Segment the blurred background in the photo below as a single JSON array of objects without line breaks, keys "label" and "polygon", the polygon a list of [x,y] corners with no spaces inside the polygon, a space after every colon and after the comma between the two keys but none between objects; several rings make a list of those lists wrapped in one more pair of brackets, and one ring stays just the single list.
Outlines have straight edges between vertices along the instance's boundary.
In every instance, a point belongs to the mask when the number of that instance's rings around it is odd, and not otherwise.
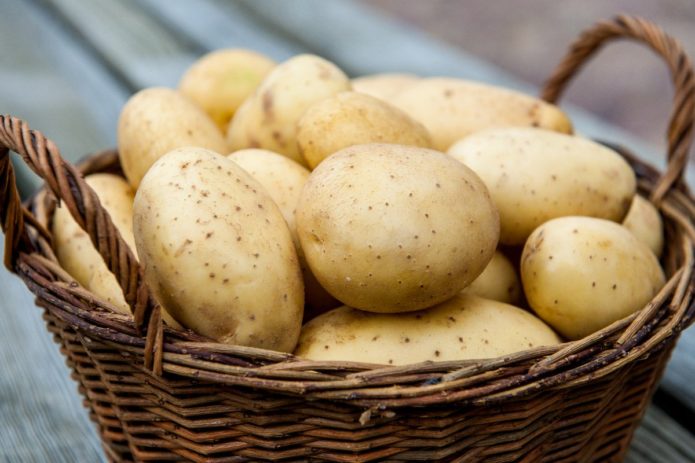
[{"label": "blurred background", "polygon": [[[691,57],[695,56],[695,0],[592,0],[570,1],[538,0],[500,0],[496,1],[476,0],[362,0],[366,3],[435,37],[483,58],[535,86],[540,86],[569,43],[586,27],[599,19],[609,18],[618,13],[628,13],[642,16],[655,22],[680,41]],[[659,59],[648,51],[631,43],[616,43],[601,52],[566,96],[566,100],[591,111],[601,117],[636,134],[652,145],[663,146],[667,119],[673,94],[667,69]]]}]

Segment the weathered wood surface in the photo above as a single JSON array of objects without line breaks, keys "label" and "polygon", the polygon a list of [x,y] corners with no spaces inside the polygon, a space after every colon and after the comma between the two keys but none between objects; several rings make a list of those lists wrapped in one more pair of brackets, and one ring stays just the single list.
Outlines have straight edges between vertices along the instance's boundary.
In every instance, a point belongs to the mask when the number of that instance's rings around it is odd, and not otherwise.
[{"label": "weathered wood surface", "polygon": [[[352,75],[398,70],[426,75],[451,75],[477,79],[534,92],[527,86],[478,58],[429,38],[352,1],[276,0],[230,2],[221,0],[147,0],[114,2],[110,0],[32,0],[25,2],[6,0],[0,2],[0,111],[25,118],[55,140],[69,160],[114,144],[117,115],[129,92],[150,85],[174,86],[183,70],[200,54],[210,49],[233,46],[254,48],[280,61],[296,53],[313,52],[333,60]],[[100,452],[96,437],[82,410],[75,389],[29,295],[19,280],[2,269],[0,273],[0,358],[4,368],[18,369],[19,373],[0,377],[0,412],[4,422],[0,429],[0,461],[96,461]],[[661,409],[651,406],[637,434],[628,462],[662,462],[695,461],[695,438]],[[684,334],[673,356],[662,385],[667,392],[695,411],[695,329]],[[638,139],[573,108],[569,109],[580,131],[627,145],[655,162],[659,149],[643,145]],[[27,178],[22,179],[28,190],[36,182]],[[3,445],[13,442],[23,443],[18,447]]]}]

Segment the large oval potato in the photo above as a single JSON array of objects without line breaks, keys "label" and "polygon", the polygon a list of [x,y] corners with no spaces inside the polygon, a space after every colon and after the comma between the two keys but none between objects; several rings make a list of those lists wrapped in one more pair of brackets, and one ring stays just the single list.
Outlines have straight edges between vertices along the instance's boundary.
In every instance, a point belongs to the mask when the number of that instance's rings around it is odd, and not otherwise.
[{"label": "large oval potato", "polygon": [[299,120],[297,128],[297,141],[300,151],[310,168],[314,168],[327,157],[341,149],[354,145],[369,143],[388,143],[417,146],[431,148],[431,138],[425,127],[400,110],[376,98],[355,92],[343,92],[312,105]]},{"label": "large oval potato", "polygon": [[663,249],[664,240],[663,231],[663,223],[660,215],[657,209],[650,201],[639,195],[635,195],[633,199],[632,204],[623,222],[623,226],[632,232],[638,239],[647,244],[657,257],[660,257]]},{"label": "large oval potato", "polygon": [[350,82],[347,76],[333,64],[317,56],[311,55],[299,55],[284,62],[271,71],[252,95],[244,102],[230,122],[227,134],[227,138],[232,151],[248,148],[263,148],[282,154],[302,164],[306,164],[297,147],[296,134],[298,120],[311,105],[323,99],[350,88]]},{"label": "large oval potato", "polygon": [[496,250],[491,260],[483,271],[464,291],[478,296],[483,298],[511,304],[519,304],[521,301],[521,284],[514,267],[511,262],[505,255]]},{"label": "large oval potato", "polygon": [[230,120],[237,109],[242,103],[256,88],[267,74],[275,67],[276,63],[264,55],[250,50],[240,49],[224,49],[211,52],[200,58],[189,67],[179,82],[179,91],[190,99],[205,111],[216,124],[221,131],[226,132]]},{"label": "large oval potato", "polygon": [[369,313],[343,306],[316,318],[303,327],[295,355],[312,360],[335,360],[400,365],[432,360],[443,361],[493,358],[536,347],[559,344],[560,340],[553,330],[532,314],[517,307],[467,294],[460,294],[432,308],[418,312],[391,314]]},{"label": "large oval potato", "polygon": [[390,103],[394,97],[413,84],[419,81],[420,77],[412,74],[390,73],[383,73],[379,74],[367,75],[351,79],[351,84],[354,91],[368,95]]},{"label": "large oval potato", "polygon": [[467,167],[442,153],[422,148],[383,144],[367,144],[346,148],[326,159],[310,176],[301,195],[296,217],[299,237],[309,265],[320,283],[337,299],[352,307],[370,311],[396,312],[417,310],[431,306],[455,295],[479,275],[492,257],[497,243],[499,226],[498,216],[483,182]]},{"label": "large oval potato", "polygon": [[233,161],[202,148],[188,147],[175,150],[159,159],[145,176],[135,197],[134,210],[134,228],[136,245],[145,270],[146,281],[164,307],[185,326],[221,342],[290,352],[295,346],[301,325],[303,306],[303,290],[299,266],[289,230],[281,212],[259,183]]},{"label": "large oval potato", "polygon": [[607,147],[586,139],[534,128],[508,128],[491,130],[474,134],[451,147],[448,153],[469,167],[479,175],[488,187],[500,214],[501,230],[500,242],[510,245],[522,244],[536,227],[553,218],[574,215],[591,216],[620,222],[627,212],[636,190],[636,177],[628,163],[618,154]]},{"label": "large oval potato", "polygon": [[310,173],[306,168],[286,157],[267,150],[255,149],[245,149],[233,153],[228,157],[238,164],[262,185],[278,206],[289,227],[297,252],[304,279],[305,295],[305,320],[340,305],[318,282],[307,265],[297,234],[295,216],[296,209],[302,189]]},{"label": "large oval potato", "polygon": [[571,122],[559,108],[536,98],[508,89],[475,82],[451,78],[427,78],[415,83],[396,95],[390,102],[417,120],[423,123],[432,136],[435,149],[445,151],[459,140],[475,132],[493,127],[532,126],[568,133],[572,132]]},{"label": "large oval potato", "polygon": [[[56,255],[62,267],[81,285],[106,301],[125,314],[131,312],[126,302],[122,291],[115,277],[109,270],[101,256],[93,245],[89,236],[75,221],[66,207],[58,206],[55,212],[52,223],[52,233]],[[85,178],[86,183],[94,190],[122,237],[135,253],[132,220],[132,211],[134,192],[128,183],[121,177],[110,174],[93,174]]]},{"label": "large oval potato", "polygon": [[521,270],[523,286],[529,304],[538,315],[566,338],[577,339],[588,335],[642,308],[664,284],[664,274],[656,258],[649,248],[621,225],[607,220],[585,217],[564,217],[549,221],[535,230],[528,239],[522,255]]},{"label": "large oval potato", "polygon": [[137,189],[142,178],[153,163],[170,150],[185,146],[196,146],[206,148],[224,155],[229,150],[223,135],[204,111],[178,92],[165,88],[148,88],[137,93],[130,98],[122,110],[118,122],[118,147],[121,164],[126,177],[133,188]]}]

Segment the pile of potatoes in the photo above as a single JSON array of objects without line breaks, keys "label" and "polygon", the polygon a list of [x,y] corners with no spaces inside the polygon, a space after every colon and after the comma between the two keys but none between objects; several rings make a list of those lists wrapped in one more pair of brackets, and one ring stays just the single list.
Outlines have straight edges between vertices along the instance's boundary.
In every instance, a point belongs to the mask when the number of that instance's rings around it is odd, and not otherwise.
[{"label": "pile of potatoes", "polygon": [[[351,79],[337,66],[315,55],[299,55],[280,64],[249,50],[219,50],[200,59],[183,76],[177,89],[151,88],[135,93],[122,110],[118,125],[118,146],[124,178],[103,173],[87,177],[121,234],[137,254],[148,284],[165,312],[166,323],[174,329],[189,329],[220,342],[290,352],[307,359],[403,364],[425,361],[489,358],[584,337],[642,308],[662,288],[665,278],[658,259],[664,243],[661,217],[652,204],[636,194],[636,178],[630,166],[615,151],[572,133],[571,120],[556,106],[514,91],[460,79],[381,74]],[[130,313],[119,287],[86,236],[63,207],[58,207],[52,223],[57,258],[74,279],[122,313]]]}]

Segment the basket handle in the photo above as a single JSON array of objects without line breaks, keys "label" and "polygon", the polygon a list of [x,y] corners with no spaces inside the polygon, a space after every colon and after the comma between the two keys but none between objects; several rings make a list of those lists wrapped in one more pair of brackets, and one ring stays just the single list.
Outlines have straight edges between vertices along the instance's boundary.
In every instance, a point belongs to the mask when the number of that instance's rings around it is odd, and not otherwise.
[{"label": "basket handle", "polygon": [[31,129],[25,121],[14,117],[0,115],[0,217],[2,228],[6,236],[4,254],[4,265],[13,272],[20,253],[36,251],[25,226],[25,222],[40,227],[22,204],[9,154],[10,150],[19,154],[32,171],[39,175],[57,198],[61,199],[80,227],[88,233],[94,245],[123,290],[125,299],[133,311],[136,326],[140,332],[148,323],[156,304],[144,281],[143,272],[137,260],[114,225],[109,215],[101,205],[96,194],[73,165],[64,161],[57,146],[41,133]]},{"label": "basket handle", "polygon": [[607,42],[615,39],[628,38],[642,43],[648,46],[664,59],[669,68],[675,88],[675,92],[667,135],[668,143],[668,167],[659,179],[651,196],[652,201],[658,203],[669,190],[682,182],[688,159],[689,150],[693,140],[693,120],[695,116],[695,83],[691,61],[678,41],[665,33],[654,23],[632,16],[620,15],[611,20],[599,22],[582,33],[571,46],[567,54],[554,70],[542,89],[541,98],[552,103],[556,103],[563,91],[579,70],[596,51]]}]

